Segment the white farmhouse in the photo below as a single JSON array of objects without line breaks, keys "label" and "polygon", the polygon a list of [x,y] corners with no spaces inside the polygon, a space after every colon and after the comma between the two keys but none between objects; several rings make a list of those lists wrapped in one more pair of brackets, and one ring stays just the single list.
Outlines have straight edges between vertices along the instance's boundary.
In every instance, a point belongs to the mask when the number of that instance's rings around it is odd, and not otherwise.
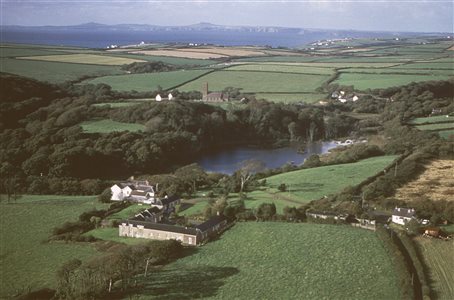
[{"label": "white farmhouse", "polygon": [[159,93],[157,96],[156,94],[155,100],[158,101],[162,101],[162,98]]},{"label": "white farmhouse", "polygon": [[133,180],[131,181],[114,184],[111,188],[112,195],[111,200],[116,201],[131,200],[137,202],[148,204],[151,204],[155,202],[155,187],[149,184],[148,181],[137,181]]},{"label": "white farmhouse", "polygon": [[396,207],[393,212],[392,217],[392,222],[397,224],[404,225],[412,219],[414,218],[415,214],[415,210],[412,208],[400,208]]},{"label": "white farmhouse", "polygon": [[172,100],[173,98],[173,96],[170,92],[168,95],[168,100]]},{"label": "white farmhouse", "polygon": [[130,196],[134,188],[135,187],[131,184],[127,183],[117,183],[119,184],[114,184],[111,188],[111,194],[112,192],[111,200],[116,201],[121,201],[126,198]]}]

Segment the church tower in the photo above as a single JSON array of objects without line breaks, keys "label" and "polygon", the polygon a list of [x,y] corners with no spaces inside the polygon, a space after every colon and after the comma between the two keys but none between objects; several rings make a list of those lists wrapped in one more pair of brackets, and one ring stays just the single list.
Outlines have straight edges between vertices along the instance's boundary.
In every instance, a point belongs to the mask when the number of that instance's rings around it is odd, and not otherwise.
[{"label": "church tower", "polygon": [[205,82],[202,87],[202,100],[206,100],[208,95],[208,82]]}]

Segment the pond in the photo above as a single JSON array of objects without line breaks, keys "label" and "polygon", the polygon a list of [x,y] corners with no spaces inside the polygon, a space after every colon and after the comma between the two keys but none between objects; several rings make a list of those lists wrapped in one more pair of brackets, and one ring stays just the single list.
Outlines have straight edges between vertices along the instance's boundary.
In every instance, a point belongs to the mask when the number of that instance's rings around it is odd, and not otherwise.
[{"label": "pond", "polygon": [[271,148],[249,147],[244,146],[226,149],[213,153],[206,154],[205,156],[196,161],[205,171],[222,173],[232,175],[237,169],[239,164],[245,160],[254,159],[262,161],[267,168],[278,168],[288,163],[292,163],[296,165],[302,164],[306,158],[313,154],[322,154],[338,146],[337,142],[331,141],[327,142],[314,142],[306,145],[306,151],[303,153],[298,153],[298,147]]}]

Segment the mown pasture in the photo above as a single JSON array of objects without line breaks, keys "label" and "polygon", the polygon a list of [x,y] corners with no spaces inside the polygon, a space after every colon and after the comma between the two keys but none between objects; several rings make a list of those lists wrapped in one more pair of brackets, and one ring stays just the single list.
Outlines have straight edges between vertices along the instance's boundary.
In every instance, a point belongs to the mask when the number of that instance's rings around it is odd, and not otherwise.
[{"label": "mown pasture", "polygon": [[85,121],[79,124],[82,128],[85,133],[105,133],[125,131],[135,132],[136,131],[142,131],[146,128],[144,125],[133,123],[124,123],[115,121],[108,119],[103,119],[101,120],[97,120]]},{"label": "mown pasture", "polygon": [[454,261],[453,257],[454,249],[454,243],[452,240],[446,241],[421,237],[417,237],[415,240],[418,246],[425,264],[428,268],[428,275],[431,288],[434,292],[434,299],[447,300],[454,299]]},{"label": "mown pasture", "polygon": [[348,186],[355,186],[369,177],[373,176],[382,171],[393,162],[396,156],[382,156],[365,159],[354,163],[325,166],[283,173],[266,178],[267,187],[276,188],[283,183],[287,185],[288,192],[281,192],[282,196],[291,197],[292,200],[300,202],[302,204],[341,191]]},{"label": "mown pasture", "polygon": [[[83,83],[94,84],[104,83],[111,86],[113,90],[126,91],[130,91],[134,90],[139,92],[154,91],[160,87],[165,90],[170,89],[176,86],[183,84],[211,71],[208,69],[198,70],[183,70],[167,72],[155,73],[134,74],[99,77],[95,79],[86,81]],[[202,82],[201,84],[192,90],[201,90],[202,86]]]},{"label": "mown pasture", "polygon": [[61,225],[68,221],[75,221],[82,212],[97,208],[106,208],[105,204],[99,203],[95,196],[39,196],[26,195],[11,204],[7,204],[4,198],[0,205],[1,212],[0,225],[0,275],[1,279],[0,290],[0,298],[11,298],[15,293],[25,292],[29,289],[36,289],[44,286],[56,288],[56,269],[70,259],[78,258],[83,260],[97,254],[96,250],[88,244],[66,244],[62,242],[46,242],[54,227]]},{"label": "mown pasture", "polygon": [[[140,282],[144,287],[141,292],[141,300],[156,297],[164,299],[186,299],[199,298],[222,299],[395,299],[399,297],[395,270],[381,243],[373,232],[351,227],[304,223],[300,224],[265,222],[238,223],[216,240],[198,249],[195,253],[165,267],[154,271],[147,278]],[[196,277],[198,284],[193,284]]]},{"label": "mown pasture", "polygon": [[48,55],[28,56],[16,57],[16,59],[33,60],[43,61],[60,62],[67,63],[84,64],[107,65],[119,65],[130,64],[136,62],[145,62],[144,60],[134,59],[121,57],[109,56],[105,55],[85,54],[59,54],[57,55]]},{"label": "mown pasture", "polygon": [[67,81],[79,80],[80,78],[89,76],[92,77],[119,74],[124,74],[125,72],[120,70],[120,66],[113,66],[93,65],[85,64],[65,63],[45,61],[23,60],[8,58],[2,58],[0,61],[2,68],[2,72],[4,72],[31,78],[42,81],[47,81],[53,83],[61,83]]},{"label": "mown pasture", "polygon": [[347,73],[341,73],[339,77],[333,82],[342,85],[352,85],[355,89],[360,90],[384,88],[409,84],[409,83],[413,82],[430,81],[447,80],[451,76],[443,75],[406,75],[384,74],[369,74]]},{"label": "mown pasture", "polygon": [[322,85],[329,77],[328,75],[313,75],[263,72],[251,71],[216,71],[178,87],[179,90],[184,91],[201,90],[203,83],[208,81],[210,91],[221,91],[227,87],[232,87],[241,88],[243,92],[254,92],[258,93],[262,92],[279,93],[283,93],[314,92],[316,88]]}]

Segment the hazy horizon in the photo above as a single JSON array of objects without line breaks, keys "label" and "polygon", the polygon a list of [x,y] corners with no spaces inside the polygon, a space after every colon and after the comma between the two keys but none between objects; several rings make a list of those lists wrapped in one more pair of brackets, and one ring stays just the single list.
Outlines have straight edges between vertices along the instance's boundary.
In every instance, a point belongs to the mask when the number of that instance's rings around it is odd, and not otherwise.
[{"label": "hazy horizon", "polygon": [[177,0],[165,1],[143,0],[119,0],[115,1],[89,0],[66,0],[62,1],[40,0],[27,0],[21,1],[1,0],[1,26],[17,25],[22,26],[69,26],[94,22],[108,25],[129,24],[142,24],[164,26],[184,26],[204,22],[226,26],[265,26],[316,29],[403,32],[453,32],[454,5],[452,1],[438,0],[423,1],[419,0],[372,1],[368,0],[293,0],[287,1],[265,0],[235,1],[215,0],[209,1]]}]

